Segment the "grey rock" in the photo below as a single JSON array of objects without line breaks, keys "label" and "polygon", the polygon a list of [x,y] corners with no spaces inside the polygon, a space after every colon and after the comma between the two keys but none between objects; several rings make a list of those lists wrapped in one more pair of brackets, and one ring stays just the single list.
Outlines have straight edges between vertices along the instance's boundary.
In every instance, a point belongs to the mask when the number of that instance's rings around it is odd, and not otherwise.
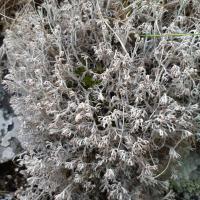
[{"label": "grey rock", "polygon": [[0,200],[12,200],[13,199],[13,195],[11,194],[5,194],[7,195],[0,196]]},{"label": "grey rock", "polygon": [[0,109],[0,163],[2,163],[12,159],[21,151],[21,146],[19,141],[17,138],[17,133],[19,129],[19,124],[16,118],[12,114],[8,115],[7,111],[4,109]]}]

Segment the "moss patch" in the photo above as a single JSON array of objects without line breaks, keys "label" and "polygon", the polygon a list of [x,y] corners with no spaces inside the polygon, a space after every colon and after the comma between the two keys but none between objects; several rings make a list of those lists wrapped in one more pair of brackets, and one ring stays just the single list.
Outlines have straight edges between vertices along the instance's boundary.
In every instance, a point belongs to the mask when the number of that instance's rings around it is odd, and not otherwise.
[{"label": "moss patch", "polygon": [[82,80],[81,82],[83,86],[87,89],[95,86],[96,85],[100,84],[102,82],[99,80],[95,80],[92,75],[88,74],[86,74]]}]

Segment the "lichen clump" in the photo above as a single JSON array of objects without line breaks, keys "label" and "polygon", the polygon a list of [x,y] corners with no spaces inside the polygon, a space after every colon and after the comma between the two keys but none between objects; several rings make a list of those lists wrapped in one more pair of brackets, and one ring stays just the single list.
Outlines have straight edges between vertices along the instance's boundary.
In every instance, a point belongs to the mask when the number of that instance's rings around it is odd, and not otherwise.
[{"label": "lichen clump", "polygon": [[196,1],[176,1],[176,5],[170,6],[173,2],[169,1],[130,0],[126,1],[118,0],[98,0],[60,1],[48,0],[36,8],[27,5],[24,13],[17,18],[15,24],[7,32],[4,42],[6,53],[9,63],[9,72],[4,81],[9,91],[14,94],[11,100],[12,105],[22,124],[20,136],[27,153],[20,162],[27,167],[28,181],[26,189],[20,193],[20,199],[25,200],[30,199],[83,200],[107,200],[156,199],[156,197],[167,199],[173,199],[172,191],[168,193],[168,185],[166,181],[172,177],[177,162],[181,156],[181,147],[191,148],[198,125],[194,118],[198,115],[199,85],[200,36],[184,36],[148,37],[144,34],[195,33],[199,31],[200,4]]}]

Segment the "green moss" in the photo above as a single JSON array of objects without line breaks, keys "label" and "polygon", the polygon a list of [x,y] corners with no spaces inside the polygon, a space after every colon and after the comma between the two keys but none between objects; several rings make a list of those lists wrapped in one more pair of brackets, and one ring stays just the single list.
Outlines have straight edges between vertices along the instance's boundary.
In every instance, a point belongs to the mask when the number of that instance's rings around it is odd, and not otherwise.
[{"label": "green moss", "polygon": [[79,76],[82,76],[85,71],[86,71],[85,67],[81,66],[82,67],[77,67],[79,68],[75,69],[75,74]]},{"label": "green moss", "polygon": [[[84,76],[84,72],[86,72],[86,68],[83,66],[79,66],[81,67],[76,68],[74,72],[75,73],[77,77],[82,77],[81,82],[81,83],[83,86],[83,87],[87,89],[92,87],[102,82],[99,80],[95,80],[91,74],[87,73]],[[103,72],[102,70],[104,69],[100,66],[98,65],[92,70],[96,73],[101,73]]]},{"label": "green moss", "polygon": [[87,89],[92,87],[102,82],[99,80],[94,80],[93,76],[89,74],[86,74],[82,80],[82,82],[81,82],[83,86]]},{"label": "green moss", "polygon": [[178,178],[177,180],[171,180],[170,182],[170,186],[175,192],[177,196],[177,197],[181,195],[181,200],[186,200],[193,199],[194,195],[196,197],[200,197],[200,173],[199,169],[200,165],[200,157],[199,153],[195,152],[191,151],[193,152],[183,151],[184,149],[185,151],[187,146],[186,146],[183,144],[181,145],[182,149],[179,148],[179,150],[183,153],[180,155],[186,155],[181,158],[183,158],[181,167],[179,169],[176,174]]},{"label": "green moss", "polygon": [[186,179],[178,180],[174,180],[170,182],[170,187],[175,191],[177,195],[183,193],[183,194],[187,194],[187,196],[192,196],[194,195],[199,196],[200,194],[200,178],[199,178],[195,180],[184,180]]}]

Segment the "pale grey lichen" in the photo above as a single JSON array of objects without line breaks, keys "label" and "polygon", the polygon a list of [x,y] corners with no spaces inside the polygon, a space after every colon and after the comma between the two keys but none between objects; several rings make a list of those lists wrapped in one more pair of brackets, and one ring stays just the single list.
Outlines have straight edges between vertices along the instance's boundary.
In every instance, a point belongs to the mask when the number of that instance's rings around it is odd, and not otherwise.
[{"label": "pale grey lichen", "polygon": [[[30,5],[26,6],[22,15],[18,17],[12,28],[6,32],[5,48],[9,63],[9,72],[4,81],[9,91],[14,93],[11,103],[22,124],[21,133],[24,148],[29,152],[20,162],[28,167],[26,171],[29,175],[27,189],[21,194],[20,199],[39,199],[54,198],[58,200],[72,199],[97,200],[105,199],[116,200],[122,200],[155,198],[173,199],[172,191],[165,195],[169,187],[165,181],[171,177],[171,165],[175,166],[182,155],[182,148],[191,146],[193,136],[199,127],[195,120],[199,109],[199,63],[200,53],[199,49],[200,37],[197,35],[169,36],[174,33],[199,33],[199,13],[200,7],[198,1],[176,1],[172,7],[171,1],[126,0],[106,1],[100,0],[62,1],[46,0],[37,10]],[[164,37],[147,37],[146,34],[169,34]],[[194,12],[188,11],[190,7]]]}]

